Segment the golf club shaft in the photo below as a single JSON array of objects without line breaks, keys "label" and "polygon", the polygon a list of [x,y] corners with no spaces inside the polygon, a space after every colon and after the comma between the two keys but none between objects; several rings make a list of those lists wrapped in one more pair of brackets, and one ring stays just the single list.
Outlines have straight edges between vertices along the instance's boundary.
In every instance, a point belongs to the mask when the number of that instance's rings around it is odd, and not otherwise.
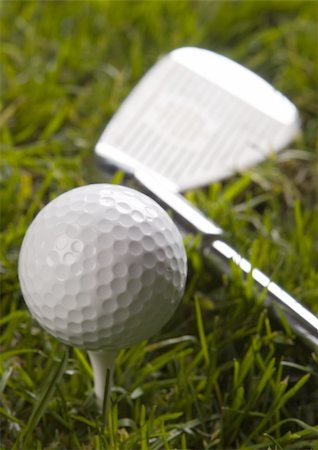
[{"label": "golf club shaft", "polygon": [[203,235],[207,250],[217,261],[227,273],[231,273],[231,269],[233,264],[240,268],[244,275],[250,275],[253,279],[256,286],[262,291],[266,290],[266,304],[273,306],[278,318],[283,313],[294,332],[303,338],[308,343],[317,348],[318,346],[318,318],[303,306],[289,294],[281,288],[262,272],[258,269],[253,267],[251,263],[244,258],[235,250],[222,239],[222,230],[205,216],[183,197],[177,193],[169,191],[161,179],[156,178],[155,174],[141,170],[137,170],[134,175],[136,179],[147,192],[166,208],[171,209],[178,224],[182,226],[187,232],[198,232]]},{"label": "golf club shaft", "polygon": [[261,271],[257,268],[253,268],[250,262],[240,255],[240,254],[224,241],[217,239],[210,243],[206,249],[217,261],[227,273],[231,273],[231,266],[235,265],[240,268],[243,274],[247,276],[251,276],[256,286],[262,291],[266,290],[266,296],[265,305],[268,304],[274,307],[276,315],[280,318],[281,314],[285,314],[288,323],[295,333],[299,335],[316,348],[318,348],[318,318],[303,306],[289,294],[280,287]]}]

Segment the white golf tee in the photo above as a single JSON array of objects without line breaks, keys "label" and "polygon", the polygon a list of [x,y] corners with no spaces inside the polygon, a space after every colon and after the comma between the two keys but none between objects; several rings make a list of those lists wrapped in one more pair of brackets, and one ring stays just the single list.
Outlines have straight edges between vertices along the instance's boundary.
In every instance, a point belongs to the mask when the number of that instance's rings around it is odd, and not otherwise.
[{"label": "white golf tee", "polygon": [[113,372],[116,355],[116,351],[101,351],[89,351],[88,353],[91,364],[93,369],[94,377],[94,381],[95,393],[99,407],[103,407],[104,396],[105,392],[105,385],[107,377],[107,372],[109,369],[109,377],[107,397],[107,407],[110,403],[110,395],[111,387],[113,383]]}]

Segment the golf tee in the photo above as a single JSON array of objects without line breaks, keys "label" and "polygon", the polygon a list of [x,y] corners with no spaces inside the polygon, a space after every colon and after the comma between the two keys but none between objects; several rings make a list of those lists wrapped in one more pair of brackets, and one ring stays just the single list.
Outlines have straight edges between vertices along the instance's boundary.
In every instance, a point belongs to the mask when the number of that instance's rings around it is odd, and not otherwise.
[{"label": "golf tee", "polygon": [[105,394],[105,388],[107,383],[107,402],[106,409],[108,409],[110,402],[110,397],[111,387],[113,383],[113,372],[116,355],[116,352],[108,351],[89,351],[88,353],[91,364],[93,369],[94,379],[94,385],[95,393],[97,401],[99,407],[104,409],[103,406]]}]

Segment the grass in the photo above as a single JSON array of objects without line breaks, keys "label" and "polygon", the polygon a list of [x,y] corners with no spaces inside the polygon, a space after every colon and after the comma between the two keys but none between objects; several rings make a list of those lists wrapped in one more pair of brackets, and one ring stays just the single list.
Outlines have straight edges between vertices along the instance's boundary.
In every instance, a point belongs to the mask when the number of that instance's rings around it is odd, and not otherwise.
[{"label": "grass", "polygon": [[202,257],[197,236],[186,236],[190,273],[183,303],[174,317],[156,337],[131,349],[119,352],[116,363],[115,382],[107,430],[94,405],[92,372],[84,352],[78,349],[68,350],[46,333],[31,319],[22,299],[17,278],[17,258],[25,230],[39,209],[51,199],[68,189],[94,181],[104,181],[95,168],[92,151],[100,132],[131,88],[160,55],[178,46],[197,45],[226,54],[261,74],[295,102],[301,113],[304,133],[291,147],[245,174],[188,194],[189,199],[227,230],[230,241],[312,310],[318,312],[317,114],[317,5],[313,2],[297,1],[273,2],[19,2],[2,2],[1,9],[1,192],[1,380],[1,449],[205,449],[241,448],[246,449],[318,449],[318,353],[304,346],[285,323],[278,323],[262,305],[262,299],[253,293],[250,281],[244,282],[234,270],[231,279],[217,271],[211,261]]}]

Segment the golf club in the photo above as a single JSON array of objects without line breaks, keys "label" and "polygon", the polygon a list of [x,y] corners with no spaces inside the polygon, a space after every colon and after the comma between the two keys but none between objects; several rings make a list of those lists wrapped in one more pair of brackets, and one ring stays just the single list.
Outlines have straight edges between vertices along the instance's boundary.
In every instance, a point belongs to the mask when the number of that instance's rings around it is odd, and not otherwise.
[{"label": "golf club", "polygon": [[206,185],[234,174],[262,161],[271,153],[281,150],[296,136],[300,129],[298,110],[291,102],[262,78],[232,60],[207,50],[190,47],[185,47],[173,51],[157,62],[135,87],[106,127],[95,147],[95,152],[104,168],[121,170],[138,182],[141,188],[174,213],[175,221],[187,231],[202,234],[205,250],[221,264],[222,268],[230,273],[233,263],[245,274],[250,274],[258,287],[267,293],[265,304],[273,305],[278,317],[283,312],[293,330],[313,346],[318,346],[318,318],[257,268],[253,268],[250,262],[223,240],[223,231],[182,196],[180,192]]}]

